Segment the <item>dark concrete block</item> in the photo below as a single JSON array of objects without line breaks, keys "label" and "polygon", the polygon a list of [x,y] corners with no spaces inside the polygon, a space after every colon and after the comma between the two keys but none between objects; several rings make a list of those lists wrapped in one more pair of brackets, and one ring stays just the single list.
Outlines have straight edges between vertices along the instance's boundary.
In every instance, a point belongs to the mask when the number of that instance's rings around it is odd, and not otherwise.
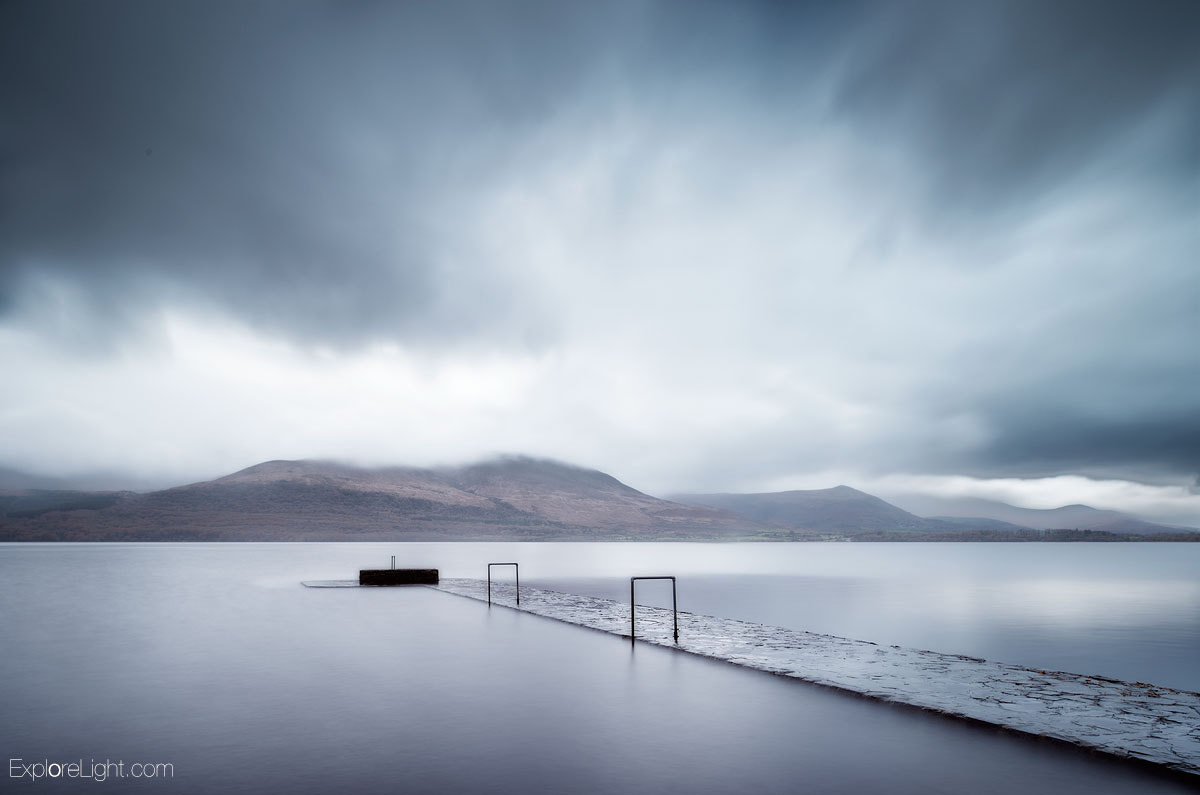
[{"label": "dark concrete block", "polygon": [[386,569],[382,570],[360,570],[359,585],[386,586],[422,584],[439,584],[439,571],[435,569]]}]

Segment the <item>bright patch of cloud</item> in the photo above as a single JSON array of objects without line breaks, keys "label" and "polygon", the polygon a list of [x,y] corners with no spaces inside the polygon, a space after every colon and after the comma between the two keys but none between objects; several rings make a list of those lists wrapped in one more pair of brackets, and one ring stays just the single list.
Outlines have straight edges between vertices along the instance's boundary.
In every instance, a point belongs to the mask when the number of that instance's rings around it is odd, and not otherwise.
[{"label": "bright patch of cloud", "polygon": [[1200,495],[1192,484],[1154,485],[1115,479],[1095,479],[1074,475],[1064,475],[1042,478],[1001,478],[989,479],[960,476],[894,474],[869,480],[869,488],[882,495],[899,494],[921,494],[942,497],[970,497],[999,501],[1026,508],[1049,509],[1075,504],[1084,504],[1095,508],[1115,510],[1167,522],[1177,522],[1192,526],[1200,526]]}]

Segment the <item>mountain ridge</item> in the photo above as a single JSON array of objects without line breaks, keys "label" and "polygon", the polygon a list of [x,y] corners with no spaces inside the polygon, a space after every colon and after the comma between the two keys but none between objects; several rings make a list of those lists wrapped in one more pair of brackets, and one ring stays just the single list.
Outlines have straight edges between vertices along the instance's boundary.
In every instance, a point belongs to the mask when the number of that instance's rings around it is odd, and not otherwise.
[{"label": "mountain ridge", "polygon": [[313,541],[378,540],[413,541],[464,540],[801,540],[890,539],[1035,540],[1044,529],[1083,530],[1121,537],[1180,532],[1181,528],[1146,523],[1120,513],[1076,505],[1032,513],[1044,524],[1007,522],[1002,516],[1022,518],[1032,511],[1001,503],[991,505],[992,516],[920,515],[845,484],[826,489],[744,494],[681,494],[665,500],[640,491],[599,470],[528,456],[503,456],[467,465],[439,467],[366,467],[342,462],[305,459],[264,461],[217,478],[149,492],[34,489],[0,489],[0,540]]},{"label": "mountain ridge", "polygon": [[1122,534],[1138,535],[1196,530],[1196,528],[1150,522],[1122,512],[1094,507],[1077,503],[1049,509],[1024,508],[1000,501],[974,497],[945,498],[926,495],[900,495],[892,498],[894,503],[923,516],[958,519],[969,517],[1002,521],[1038,530],[1070,528],[1084,528]]},{"label": "mountain ridge", "polygon": [[[858,533],[867,532],[922,533],[984,529],[996,529],[996,522],[988,522],[986,527],[975,527],[970,520],[950,521],[919,517],[877,497],[845,485],[824,489],[758,493],[675,494],[668,498],[683,504],[716,508],[775,526],[814,532]],[[1011,524],[1013,530],[1023,529]]]},{"label": "mountain ridge", "polygon": [[31,496],[10,496],[0,507],[0,540],[637,540],[643,538],[743,538],[763,531],[757,524],[721,511],[674,504],[643,493],[602,472],[553,461],[511,455],[457,468],[363,467],[331,461],[269,460],[218,478],[142,494],[122,492],[108,504],[79,509],[76,496],[56,507],[43,505],[37,512],[20,512],[20,501]]}]

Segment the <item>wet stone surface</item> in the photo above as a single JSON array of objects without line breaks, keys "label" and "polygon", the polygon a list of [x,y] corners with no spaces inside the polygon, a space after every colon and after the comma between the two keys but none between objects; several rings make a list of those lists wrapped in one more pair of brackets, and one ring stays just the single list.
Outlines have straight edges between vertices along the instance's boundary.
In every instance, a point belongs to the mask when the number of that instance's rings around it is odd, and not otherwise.
[{"label": "wet stone surface", "polygon": [[[1141,683],[1131,683],[1071,673],[1038,670],[957,655],[903,648],[679,611],[679,642],[673,641],[671,610],[637,605],[637,640],[834,688],[1068,742],[1119,756],[1160,764],[1177,771],[1200,776],[1200,694]],[[513,585],[492,583],[493,604],[629,638],[629,607],[628,603],[526,587],[522,587],[520,607],[516,606]],[[443,579],[435,589],[487,602],[487,581],[470,579]]]}]

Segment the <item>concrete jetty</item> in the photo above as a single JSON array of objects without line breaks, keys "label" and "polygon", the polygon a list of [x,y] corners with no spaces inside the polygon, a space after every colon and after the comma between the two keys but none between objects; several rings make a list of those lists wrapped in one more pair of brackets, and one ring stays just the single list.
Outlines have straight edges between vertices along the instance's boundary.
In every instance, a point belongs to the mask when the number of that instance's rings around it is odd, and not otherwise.
[{"label": "concrete jetty", "polygon": [[[1159,765],[1200,782],[1200,693],[1065,672],[1046,671],[951,654],[905,648],[684,612],[679,613],[679,641],[672,638],[672,611],[638,605],[637,640],[894,703],[902,704],[1043,738],[1049,738],[1123,758]],[[516,606],[514,586],[492,582],[493,604],[629,638],[629,607],[626,603],[523,586],[520,605]],[[444,592],[487,602],[487,581],[471,579],[443,579],[435,588]]]}]

